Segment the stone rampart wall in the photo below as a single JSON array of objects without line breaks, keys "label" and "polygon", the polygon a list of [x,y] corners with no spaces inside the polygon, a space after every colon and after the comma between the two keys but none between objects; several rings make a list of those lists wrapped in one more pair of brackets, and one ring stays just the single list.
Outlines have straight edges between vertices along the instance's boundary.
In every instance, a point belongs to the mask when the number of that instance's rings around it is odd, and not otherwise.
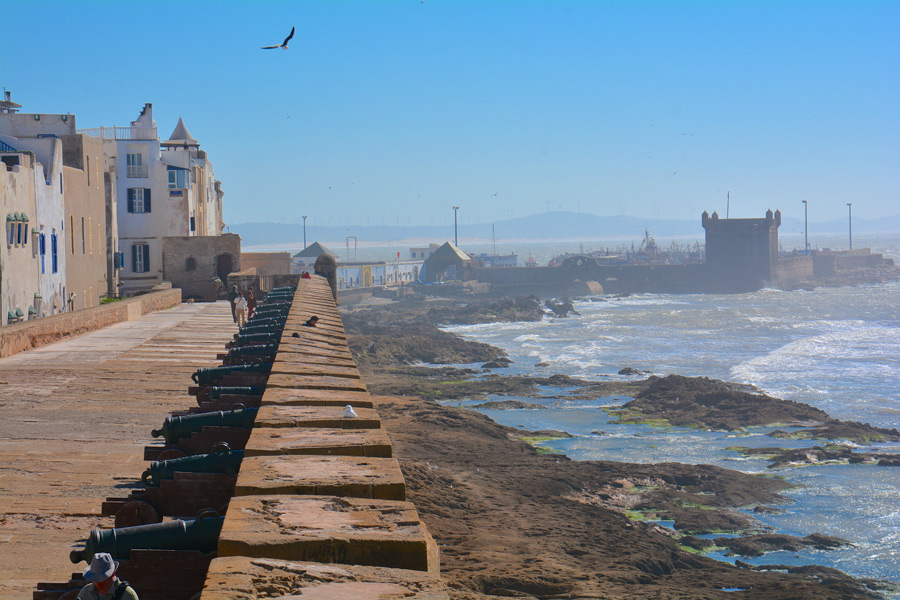
[{"label": "stone rampart wall", "polygon": [[24,322],[0,327],[0,357],[4,357],[60,340],[72,336],[103,328],[116,323],[134,320],[145,314],[174,306],[181,303],[181,289],[165,289],[95,307],[69,313],[64,313]]},{"label": "stone rampart wall", "polygon": [[[299,282],[245,452],[219,538],[217,558],[210,562],[201,597],[205,600],[282,596],[343,598],[412,597],[447,600],[446,590],[439,576],[438,548],[412,504],[406,500],[406,485],[389,440],[346,343],[346,336],[329,286],[324,278],[317,276]],[[320,317],[315,329],[302,325],[311,313]]]}]

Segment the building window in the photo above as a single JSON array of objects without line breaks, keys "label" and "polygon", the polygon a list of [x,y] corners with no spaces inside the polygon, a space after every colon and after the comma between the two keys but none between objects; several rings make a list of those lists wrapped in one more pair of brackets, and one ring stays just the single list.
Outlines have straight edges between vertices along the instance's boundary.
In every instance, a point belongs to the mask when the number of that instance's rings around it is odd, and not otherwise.
[{"label": "building window", "polygon": [[22,243],[22,231],[23,225],[20,221],[16,227],[16,245],[21,245]]},{"label": "building window", "polygon": [[89,254],[93,255],[93,246],[92,221],[92,217],[88,217],[88,246]]},{"label": "building window", "polygon": [[[71,254],[74,255],[75,251],[75,239],[74,235],[70,235],[70,240]],[[70,215],[70,232],[74,232],[74,215]]]},{"label": "building window", "polygon": [[187,170],[174,167],[168,167],[168,189],[183,189],[189,187],[190,180],[189,173]]},{"label": "building window", "polygon": [[90,156],[86,154],[86,160],[87,166],[86,170],[87,182],[87,187],[90,188],[91,184],[91,175],[90,160]]},{"label": "building window", "polygon": [[196,259],[193,257],[189,257],[186,259],[186,263],[185,270],[187,271],[191,271],[196,270]]},{"label": "building window", "polygon": [[12,246],[14,244],[16,227],[16,223],[12,222],[7,222],[8,232],[8,246]]},{"label": "building window", "polygon": [[132,270],[136,273],[144,273],[149,272],[150,268],[149,259],[149,246],[143,243],[140,243],[132,245]]},{"label": "building window", "polygon": [[193,232],[195,231],[195,218],[196,217],[192,216],[190,218],[190,231]]},{"label": "building window", "polygon": [[151,190],[147,188],[127,188],[127,208],[129,213],[151,213]]},{"label": "building window", "polygon": [[148,177],[147,166],[142,164],[142,155],[139,153],[126,153],[126,163],[127,169],[126,176],[131,178]]},{"label": "building window", "polygon": [[51,257],[52,273],[58,273],[58,266],[57,243],[58,237],[55,231],[51,233]]},{"label": "building window", "polygon": [[41,274],[45,274],[45,266],[46,244],[45,235],[42,231],[39,235],[39,246],[41,265]]},{"label": "building window", "polygon": [[84,255],[86,252],[86,245],[85,240],[86,236],[85,231],[85,220],[83,216],[81,218],[82,240],[82,254]]}]

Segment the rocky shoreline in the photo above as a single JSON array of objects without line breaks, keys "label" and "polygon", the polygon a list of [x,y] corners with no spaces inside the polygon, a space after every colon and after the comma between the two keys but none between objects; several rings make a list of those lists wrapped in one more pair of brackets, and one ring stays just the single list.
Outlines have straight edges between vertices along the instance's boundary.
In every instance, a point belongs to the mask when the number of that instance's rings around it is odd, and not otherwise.
[{"label": "rocky shoreline", "polygon": [[[440,324],[541,319],[545,310],[536,298],[465,303],[410,298],[389,305],[355,306],[342,313],[350,344],[372,394],[384,396],[380,410],[401,461],[413,500],[442,547],[444,572],[457,599],[512,595],[527,598],[593,597],[730,598],[728,589],[753,589],[753,598],[877,598],[878,582],[856,580],[834,569],[773,566],[766,570],[738,561],[739,568],[695,554],[716,547],[738,556],[758,556],[775,549],[839,548],[845,541],[816,534],[802,538],[772,534],[741,507],[759,513],[774,512],[789,500],[780,494],[790,486],[783,481],[705,465],[577,462],[560,455],[542,453],[527,443],[564,435],[559,432],[528,432],[501,426],[474,411],[443,406],[434,400],[486,398],[491,395],[543,398],[539,385],[566,389],[568,399],[620,397],[625,402],[617,414],[620,420],[732,430],[777,423],[811,439],[840,432],[849,440],[900,439],[897,431],[835,421],[813,407],[765,396],[756,390],[703,378],[655,377],[632,381],[586,381],[559,375],[550,377],[502,376],[495,373],[509,362],[501,350],[441,331]],[[493,401],[490,408],[541,408],[539,402]],[[482,369],[424,366],[420,363],[457,364],[484,362]],[[701,539],[696,535],[730,531],[741,535]],[[674,521],[671,530],[652,521]]]}]

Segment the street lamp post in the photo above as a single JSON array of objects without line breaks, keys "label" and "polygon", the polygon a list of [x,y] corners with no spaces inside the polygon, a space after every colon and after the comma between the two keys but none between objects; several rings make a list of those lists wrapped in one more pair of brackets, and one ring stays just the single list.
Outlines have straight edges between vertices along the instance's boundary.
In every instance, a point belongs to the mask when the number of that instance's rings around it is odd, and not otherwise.
[{"label": "street lamp post", "polygon": [[304,250],[305,250],[307,246],[306,229],[306,221],[307,217],[308,216],[304,215],[302,216],[303,222],[303,238]]},{"label": "street lamp post", "polygon": [[457,217],[459,206],[451,206],[454,211],[454,245],[458,246],[458,221]]},{"label": "street lamp post", "polygon": [[852,203],[847,203],[848,209],[848,217],[849,239],[849,249],[852,250]]},{"label": "street lamp post", "polygon": [[808,255],[809,252],[808,237],[808,200],[801,200],[804,205],[804,239],[805,251]]}]

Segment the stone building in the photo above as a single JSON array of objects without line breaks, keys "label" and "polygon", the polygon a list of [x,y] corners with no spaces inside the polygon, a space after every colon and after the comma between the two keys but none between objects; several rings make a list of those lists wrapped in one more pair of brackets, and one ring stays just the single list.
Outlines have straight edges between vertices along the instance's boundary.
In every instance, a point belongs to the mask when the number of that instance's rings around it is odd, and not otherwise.
[{"label": "stone building", "polygon": [[163,278],[182,290],[182,298],[214,301],[227,285],[229,274],[241,271],[241,239],[237,234],[228,233],[216,236],[167,236],[162,239],[163,255]]},{"label": "stone building", "polygon": [[116,184],[118,241],[122,267],[119,275],[122,295],[131,295],[149,289],[164,279],[163,252],[163,237],[219,236],[224,229],[222,214],[222,188],[213,171],[213,167],[197,140],[191,137],[181,118],[167,141],[160,142],[152,112],[152,104],[146,103],[136,120],[127,127],[105,127],[83,131],[104,139],[106,153],[113,158],[116,169]]},{"label": "stone building", "polygon": [[3,323],[48,315],[71,309],[70,294],[66,284],[66,260],[65,245],[74,232],[67,230],[64,201],[65,191],[62,136],[75,134],[75,119],[73,115],[51,114],[27,114],[18,112],[19,105],[12,102],[8,91],[4,100],[0,102],[0,158],[4,163],[5,181],[0,187],[3,194],[0,204],[6,211],[6,236],[3,261],[0,265],[0,291]]},{"label": "stone building", "polygon": [[114,181],[115,173],[105,171],[102,140],[82,134],[61,136],[63,147],[64,193],[66,224],[70,234],[63,252],[67,254],[66,261],[66,279],[71,301],[70,308],[76,310],[98,306],[103,296],[115,296],[117,292],[114,249],[116,237],[114,187],[106,183]]}]

